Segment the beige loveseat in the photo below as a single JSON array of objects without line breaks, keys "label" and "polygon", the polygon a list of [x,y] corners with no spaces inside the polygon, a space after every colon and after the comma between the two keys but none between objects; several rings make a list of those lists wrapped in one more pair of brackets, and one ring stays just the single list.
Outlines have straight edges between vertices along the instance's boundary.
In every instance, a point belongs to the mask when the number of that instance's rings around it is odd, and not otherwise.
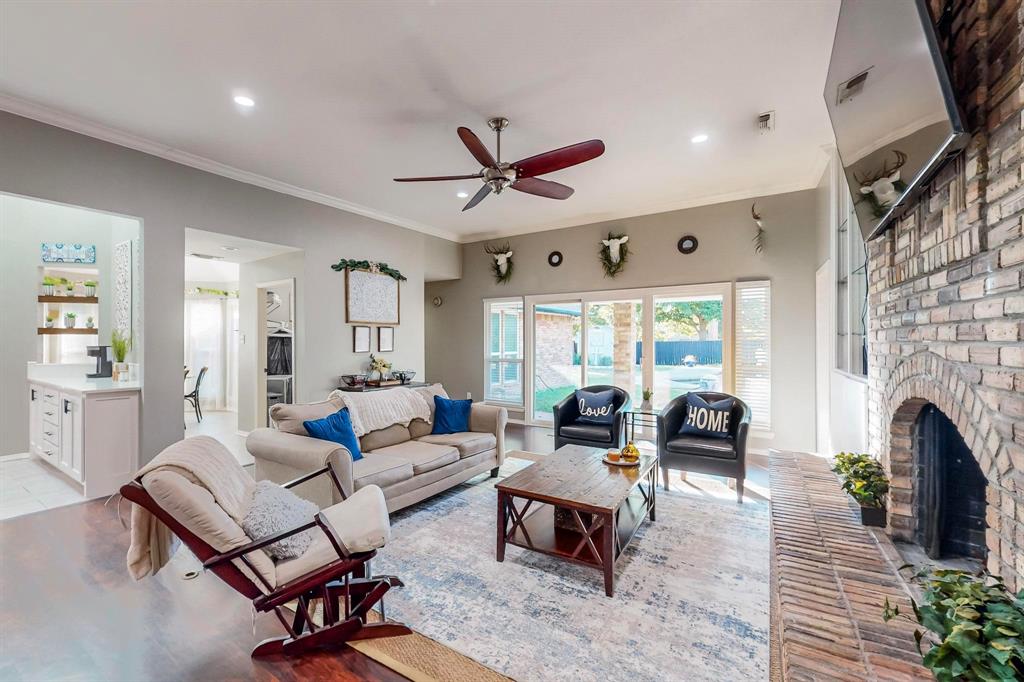
[{"label": "beige loveseat", "polygon": [[[339,444],[309,437],[303,426],[303,421],[323,418],[344,407],[340,399],[334,398],[322,402],[296,405],[277,404],[270,409],[275,428],[259,428],[248,435],[245,446],[255,459],[255,479],[284,483],[332,463],[347,495],[372,483],[383,490],[389,511],[395,511],[455,486],[486,471],[495,476],[504,459],[504,431],[508,415],[504,408],[477,403],[472,404],[469,432],[431,436],[432,424],[420,419],[413,420],[407,427],[399,424],[367,433],[359,439],[363,458],[353,462],[348,450]],[[296,493],[324,508],[341,501],[328,478],[322,476],[294,488]],[[432,419],[434,394],[446,395],[440,385],[417,389],[429,404]]]}]

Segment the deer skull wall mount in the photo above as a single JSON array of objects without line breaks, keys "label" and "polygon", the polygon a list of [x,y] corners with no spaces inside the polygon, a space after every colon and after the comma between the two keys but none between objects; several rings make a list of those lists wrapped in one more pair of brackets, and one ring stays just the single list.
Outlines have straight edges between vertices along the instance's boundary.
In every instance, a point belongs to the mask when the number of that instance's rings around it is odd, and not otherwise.
[{"label": "deer skull wall mount", "polygon": [[491,255],[493,259],[492,266],[492,271],[495,277],[495,281],[500,284],[506,283],[510,280],[512,273],[514,264],[512,260],[513,252],[508,241],[498,245],[489,245],[485,248],[485,252]]},{"label": "deer skull wall mount", "polygon": [[896,158],[893,164],[884,163],[880,171],[868,174],[863,177],[854,172],[853,177],[859,188],[863,200],[869,203],[874,217],[879,219],[883,217],[896,202],[906,189],[907,185],[901,178],[900,170],[907,161],[907,155],[899,150],[892,150]]},{"label": "deer skull wall mount", "polygon": [[614,234],[609,231],[607,239],[602,240],[602,245],[599,252],[599,257],[604,268],[606,277],[615,277],[623,268],[628,258],[629,252],[628,243],[628,235],[620,234]]}]

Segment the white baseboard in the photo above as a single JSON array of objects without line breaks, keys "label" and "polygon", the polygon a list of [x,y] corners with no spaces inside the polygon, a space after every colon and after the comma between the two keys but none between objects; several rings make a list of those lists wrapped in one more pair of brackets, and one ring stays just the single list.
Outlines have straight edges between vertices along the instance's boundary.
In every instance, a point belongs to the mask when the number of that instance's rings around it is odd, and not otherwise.
[{"label": "white baseboard", "polygon": [[248,431],[237,430],[236,433],[239,436],[244,437],[242,438],[246,437],[251,433]]}]

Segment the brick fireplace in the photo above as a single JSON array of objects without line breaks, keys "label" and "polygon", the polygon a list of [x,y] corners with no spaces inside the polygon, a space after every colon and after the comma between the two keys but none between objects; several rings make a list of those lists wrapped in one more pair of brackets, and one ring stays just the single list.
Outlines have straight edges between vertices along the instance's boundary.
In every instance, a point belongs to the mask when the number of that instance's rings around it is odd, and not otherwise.
[{"label": "brick fireplace", "polygon": [[923,414],[936,410],[951,422],[984,477],[984,552],[988,570],[1003,577],[1012,590],[1024,588],[1024,296],[1022,292],[1024,189],[1024,46],[1021,0],[984,0],[941,2],[931,1],[940,36],[951,63],[954,84],[972,136],[968,149],[940,172],[916,205],[889,231],[869,244],[869,423],[871,450],[881,455],[892,476],[889,532],[897,539],[920,542],[926,521],[920,512],[925,478],[921,453]]}]

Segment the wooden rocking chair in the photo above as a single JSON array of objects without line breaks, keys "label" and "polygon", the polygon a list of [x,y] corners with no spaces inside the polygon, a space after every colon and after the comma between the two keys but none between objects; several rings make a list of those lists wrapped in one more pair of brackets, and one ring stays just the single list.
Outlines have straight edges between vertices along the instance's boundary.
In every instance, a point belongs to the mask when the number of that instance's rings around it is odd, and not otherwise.
[{"label": "wooden rocking chair", "polygon": [[[283,485],[289,488],[322,475],[329,475],[344,501],[320,511],[313,520],[301,526],[224,551],[219,551],[197,534],[202,528],[189,528],[159,504],[147,488],[147,479],[153,472],[123,486],[120,491],[125,498],[145,508],[163,523],[203,562],[203,566],[253,602],[258,612],[274,611],[288,635],[262,641],[251,651],[254,657],[278,654],[297,655],[316,648],[337,647],[348,641],[411,634],[407,626],[384,621],[383,597],[390,588],[404,586],[396,576],[369,576],[370,561],[376,554],[376,548],[351,553],[338,526],[363,523],[379,509],[383,509],[383,523],[388,524],[381,491],[373,485],[347,497],[333,468],[329,465]],[[268,566],[275,567],[261,549],[288,536],[316,528],[323,532],[301,557],[277,565],[300,562],[310,570],[279,571],[288,578],[280,584],[272,583],[265,574]],[[177,516],[194,520],[193,509],[187,500],[175,503]],[[312,617],[313,601],[322,600],[322,624],[317,626]],[[379,603],[382,623],[367,623],[368,612]],[[291,623],[282,608],[290,602],[295,602],[295,613]],[[355,529],[353,546],[369,544]],[[261,553],[260,561],[254,561],[253,552]],[[181,512],[185,507],[190,512],[187,516]]]}]

